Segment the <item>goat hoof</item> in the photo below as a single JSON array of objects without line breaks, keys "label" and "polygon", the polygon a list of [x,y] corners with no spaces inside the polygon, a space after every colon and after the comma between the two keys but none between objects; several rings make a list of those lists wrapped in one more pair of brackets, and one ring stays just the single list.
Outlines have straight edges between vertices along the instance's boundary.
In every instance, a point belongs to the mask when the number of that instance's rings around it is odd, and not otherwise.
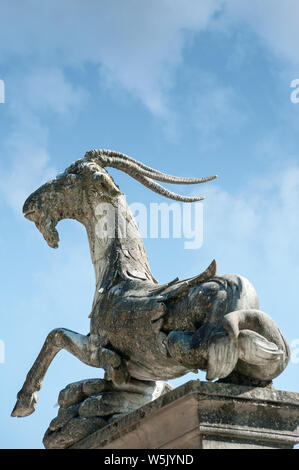
[{"label": "goat hoof", "polygon": [[23,392],[18,393],[18,398],[15,406],[11,414],[12,417],[23,417],[28,416],[34,412],[36,407],[37,401],[37,392],[32,393],[34,394],[30,394]]}]

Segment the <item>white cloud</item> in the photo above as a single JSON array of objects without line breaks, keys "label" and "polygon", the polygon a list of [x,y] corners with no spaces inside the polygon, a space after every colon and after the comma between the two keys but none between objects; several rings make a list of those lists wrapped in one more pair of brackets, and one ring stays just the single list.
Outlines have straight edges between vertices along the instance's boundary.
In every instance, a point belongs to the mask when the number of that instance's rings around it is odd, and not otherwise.
[{"label": "white cloud", "polygon": [[50,162],[50,156],[48,152],[48,129],[42,118],[44,113],[53,113],[65,119],[73,117],[74,113],[87,100],[87,92],[79,87],[74,87],[65,77],[61,70],[53,68],[36,68],[26,75],[9,77],[10,97],[6,104],[8,115],[13,119],[12,129],[2,143],[6,158],[1,161],[2,178],[0,184],[0,189],[10,207],[19,213],[27,196],[41,184],[58,173]]},{"label": "white cloud", "polygon": [[196,0],[192,0],[187,4],[179,0],[153,0],[149,2],[134,0],[108,2],[91,0],[87,3],[81,0],[70,0],[46,2],[41,9],[38,0],[27,0],[26,8],[20,8],[19,2],[13,0],[1,7],[0,54],[2,63],[7,64],[13,58],[18,58],[20,68],[26,75],[11,73],[8,79],[10,96],[6,105],[13,120],[13,129],[5,143],[6,159],[2,163],[2,171],[5,176],[1,183],[0,188],[10,206],[19,211],[26,195],[56,171],[51,166],[48,151],[48,130],[42,119],[43,112],[53,112],[64,117],[79,109],[86,99],[87,93],[81,88],[76,87],[66,78],[64,71],[67,66],[80,68],[89,62],[98,67],[102,85],[121,87],[134,95],[154,114],[166,116],[168,112],[167,91],[171,86],[173,69],[181,62],[185,30],[198,31],[206,27],[219,2],[208,0],[199,5]]},{"label": "white cloud", "polygon": [[299,61],[298,49],[299,37],[299,30],[298,26],[299,20],[299,4],[297,0],[286,0],[282,2],[279,0],[241,0],[226,0],[224,11],[227,27],[237,24],[247,24],[277,55],[293,64],[298,65]]},{"label": "white cloud", "polygon": [[203,89],[205,89],[205,93],[198,93],[193,96],[192,104],[189,105],[190,111],[188,115],[192,125],[198,129],[203,137],[203,141],[208,143],[214,145],[217,140],[217,136],[221,133],[233,133],[241,127],[246,121],[244,104],[241,103],[239,97],[232,87],[227,86],[223,86],[211,78],[207,87],[203,85]]},{"label": "white cloud", "polygon": [[87,92],[83,89],[79,87],[76,87],[66,79],[62,71],[55,67],[46,67],[48,68],[35,69],[33,73],[22,78],[22,95],[21,100],[25,101],[26,107],[35,111],[38,112],[42,110],[47,111],[51,111],[63,115],[67,114],[77,108],[85,102],[87,98]]},{"label": "white cloud", "polygon": [[0,184],[0,190],[9,206],[19,214],[23,204],[27,196],[43,182],[52,177],[57,173],[50,163],[50,159],[46,147],[46,131],[34,117],[26,112],[26,120],[16,124],[15,129],[9,136],[5,144],[6,154],[6,158],[1,161],[1,170],[2,176]]},{"label": "white cloud", "polygon": [[[46,2],[41,10],[38,0],[27,0],[25,9],[21,9],[18,1],[14,0],[1,6],[0,54],[2,64],[8,63],[9,59],[17,57],[22,70],[31,66],[31,71],[26,76],[10,77],[10,111],[15,120],[14,129],[7,146],[12,163],[10,170],[5,172],[7,179],[0,185],[11,205],[18,206],[29,185],[52,172],[47,147],[47,129],[39,118],[39,113],[44,110],[50,110],[60,115],[66,115],[81,107],[87,96],[83,88],[77,88],[65,77],[64,68],[70,66],[79,68],[90,62],[98,68],[102,84],[121,87],[136,97],[155,115],[169,117],[168,93],[174,82],[175,70],[183,61],[183,49],[186,42],[186,32],[197,33],[213,26],[213,16],[224,4],[223,15],[227,29],[245,22],[279,54],[293,62],[297,61],[297,47],[299,6],[295,0],[289,0],[283,3],[273,0],[266,0],[262,3],[255,0],[241,2],[237,1],[205,0],[205,2],[176,0],[152,0],[146,3],[135,0],[96,1],[70,0]],[[228,130],[242,124],[242,115],[236,92],[231,88],[217,83],[208,94],[195,96],[192,105],[192,120],[203,134],[216,133],[219,128]],[[14,195],[10,194],[8,188],[13,181],[19,182]],[[35,177],[26,169],[36,167]],[[16,141],[23,141],[22,146]]]},{"label": "white cloud", "polygon": [[10,95],[7,105],[13,121],[13,130],[5,142],[6,158],[1,166],[5,176],[0,187],[8,203],[18,211],[28,193],[54,172],[48,152],[47,128],[41,117],[43,112],[52,112],[65,116],[80,108],[86,99],[87,93],[81,88],[77,88],[65,77],[64,70],[69,66],[78,68],[90,63],[98,67],[102,85],[120,87],[128,91],[144,103],[153,114],[166,116],[168,112],[167,91],[172,83],[172,71],[181,62],[185,30],[199,30],[206,27],[219,2],[211,0],[199,5],[196,0],[192,0],[187,4],[179,0],[153,0],[149,2],[134,0],[108,2],[91,0],[87,3],[81,0],[70,0],[46,2],[41,9],[38,0],[27,0],[26,8],[20,8],[19,2],[13,0],[1,7],[0,60],[4,65],[17,56],[20,68],[26,75],[11,73],[8,78]]},{"label": "white cloud", "polygon": [[[205,215],[205,237],[202,250],[209,256],[218,259],[220,272],[236,272],[244,275],[261,287],[263,296],[273,297],[273,286],[277,286],[276,299],[283,305],[292,299],[294,306],[299,274],[299,267],[296,261],[299,256],[299,246],[298,242],[299,222],[298,214],[299,200],[299,165],[287,165],[283,170],[266,175],[249,183],[247,187],[237,192],[222,189],[213,184],[206,188]],[[287,293],[288,299],[282,294]]]},{"label": "white cloud", "polygon": [[181,0],[152,0],[148,3],[137,0],[96,1],[68,0],[44,3],[42,10],[37,0],[29,0],[26,4],[26,10],[18,9],[16,1],[12,1],[1,9],[2,27],[0,33],[0,49],[4,61],[9,53],[41,63],[63,67],[67,65],[80,66],[89,63],[99,66],[103,74],[113,82],[119,84],[139,98],[152,112],[160,115],[167,112],[165,93],[171,85],[173,69],[182,61],[182,51],[184,44],[184,31],[199,31],[207,27],[211,18],[221,3],[221,0],[206,0],[200,3],[195,0],[189,0],[187,4]]},{"label": "white cloud", "polygon": [[41,10],[38,0],[27,0],[25,9],[19,7],[19,2],[13,0],[1,8],[0,50],[3,62],[11,55],[31,61],[36,64],[62,68],[69,65],[79,67],[88,63],[98,66],[102,78],[106,77],[107,82],[123,87],[143,102],[155,114],[164,115],[168,112],[167,91],[172,87],[175,69],[183,60],[183,50],[186,39],[186,32],[198,33],[216,24],[213,20],[215,14],[221,10],[222,14],[216,19],[228,30],[245,23],[260,37],[266,41],[275,52],[294,63],[298,63],[298,50],[299,30],[298,26],[299,8],[297,0],[287,0],[283,3],[277,0],[265,0],[261,2],[257,0],[206,0],[202,3],[195,0],[152,0],[146,3],[135,0],[96,1],[70,0],[46,2]]}]

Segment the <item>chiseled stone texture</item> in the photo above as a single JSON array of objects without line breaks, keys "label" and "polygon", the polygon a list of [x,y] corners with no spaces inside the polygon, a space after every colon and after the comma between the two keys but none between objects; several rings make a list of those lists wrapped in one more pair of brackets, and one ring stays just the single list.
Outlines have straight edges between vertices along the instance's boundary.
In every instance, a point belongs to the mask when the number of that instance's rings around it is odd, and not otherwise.
[{"label": "chiseled stone texture", "polygon": [[152,449],[182,449],[257,448],[291,448],[299,442],[299,394],[295,393],[276,390],[272,387],[263,388],[214,382],[190,381],[123,417],[114,421],[73,445],[71,448],[131,449],[135,448]]},{"label": "chiseled stone texture", "polygon": [[129,383],[117,386],[110,381],[103,379],[98,378],[83,380],[69,384],[60,392],[58,399],[59,408],[57,416],[52,420],[44,436],[43,441],[45,447],[49,449],[64,449],[69,447],[98,430],[152,401],[171,390],[173,386],[164,382],[144,382],[131,380]]},{"label": "chiseled stone texture", "polygon": [[[207,380],[222,379],[230,383],[244,383],[257,386],[267,385],[284,370],[290,359],[290,350],[280,330],[271,317],[259,309],[258,296],[252,284],[242,276],[234,274],[217,274],[217,264],[215,259],[203,272],[190,278],[181,280],[177,278],[163,285],[159,284],[151,272],[140,231],[124,196],[105,168],[110,167],[124,171],[150,189],[168,198],[191,203],[201,199],[177,195],[162,187],[154,181],[185,184],[209,181],[215,177],[189,179],[163,174],[123,154],[103,149],[86,152],[85,157],[75,161],[63,172],[34,191],[24,203],[23,211],[26,218],[34,223],[50,247],[58,248],[59,236],[56,226],[62,219],[75,219],[85,226],[96,277],[94,298],[90,315],[90,331],[86,335],[64,328],[55,328],[48,335],[17,396],[17,401],[11,415],[15,417],[26,417],[35,411],[39,392],[49,365],[60,350],[66,350],[87,365],[105,370],[105,377],[116,385],[126,384],[131,380],[156,382],[177,378],[191,371],[205,370]],[[131,399],[135,407],[139,397],[124,394],[121,403],[114,393],[105,390],[97,399],[92,398],[80,409],[86,418],[99,409],[107,415],[131,412]],[[70,406],[85,399],[85,391],[76,385],[75,389],[62,392],[67,396],[62,398]]]}]

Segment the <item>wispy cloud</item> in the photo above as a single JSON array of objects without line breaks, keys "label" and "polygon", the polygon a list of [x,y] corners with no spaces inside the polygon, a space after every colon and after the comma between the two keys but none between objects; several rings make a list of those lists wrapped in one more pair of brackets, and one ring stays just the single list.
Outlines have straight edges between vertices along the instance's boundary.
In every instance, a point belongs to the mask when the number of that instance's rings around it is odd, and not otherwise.
[{"label": "wispy cloud", "polygon": [[[177,66],[183,62],[183,49],[186,43],[186,32],[197,33],[212,28],[220,21],[228,31],[237,25],[246,24],[269,45],[272,51],[297,64],[299,59],[297,50],[299,6],[297,0],[287,0],[283,3],[277,0],[248,0],[240,1],[204,0],[206,2],[174,0],[152,0],[148,2],[115,0],[115,2],[90,0],[87,4],[81,0],[66,0],[62,2],[48,2],[40,9],[38,0],[27,0],[25,9],[20,9],[17,1],[13,0],[1,8],[2,27],[0,33],[0,50],[3,64],[10,55],[25,60],[31,59],[32,65],[63,68],[67,66],[81,67],[85,64],[91,63],[98,67],[101,78],[105,77],[107,82],[122,87],[139,99],[155,114],[162,115],[168,112],[168,90],[172,87]],[[215,22],[215,13],[219,13]]]},{"label": "wispy cloud", "polygon": [[[229,191],[210,185],[206,190],[207,198],[205,204],[206,220],[206,229],[203,250],[207,251],[219,260],[219,268],[221,272],[237,272],[248,276],[261,287],[263,296],[269,293],[269,298],[273,297],[273,285],[279,285],[282,290],[278,293],[277,302],[281,302],[281,307],[289,301],[296,305],[295,299],[299,274],[299,267],[295,261],[299,256],[298,234],[299,228],[298,210],[299,202],[299,164],[291,164],[286,166],[280,171],[276,171],[258,178],[249,182],[247,187],[237,191],[233,189]],[[288,292],[288,300],[282,295],[282,291]]]},{"label": "wispy cloud", "polygon": [[86,101],[87,93],[80,88],[75,88],[64,76],[61,70],[54,68],[38,68],[26,75],[9,77],[10,98],[5,105],[8,110],[8,115],[12,121],[12,128],[2,143],[2,151],[5,156],[1,161],[2,178],[0,184],[0,190],[10,207],[19,212],[25,199],[36,187],[49,178],[54,176],[57,172],[52,163],[48,150],[48,134],[47,121],[43,118],[44,114],[52,114],[66,119]]},{"label": "wispy cloud", "polygon": [[56,67],[45,67],[41,68],[35,68],[34,72],[22,78],[22,95],[21,99],[26,106],[26,108],[38,113],[43,111],[52,112],[63,116],[72,112],[81,106],[88,99],[88,94],[86,90],[81,87],[73,85],[65,76],[62,70]]},{"label": "wispy cloud", "polygon": [[[217,137],[221,134],[233,134],[241,128],[246,122],[248,114],[248,109],[240,97],[231,86],[224,85],[212,75],[202,73],[199,89],[193,95],[188,105],[188,110],[187,114],[190,121],[190,125],[194,126],[200,133],[203,142],[209,143],[209,146],[217,144]],[[205,90],[203,94],[202,90]]]},{"label": "wispy cloud", "polygon": [[286,0],[282,2],[279,0],[246,0],[225,0],[223,11],[226,22],[226,26],[243,23],[250,27],[267,44],[271,51],[278,55],[282,58],[296,65],[299,63],[298,49],[299,33],[298,23],[299,17],[299,5],[297,0]]},{"label": "wispy cloud", "polygon": [[[14,122],[12,133],[7,138],[5,146],[11,166],[2,168],[6,178],[1,187],[6,199],[13,208],[18,207],[23,196],[42,176],[46,177],[53,172],[48,151],[48,127],[41,117],[44,111],[55,113],[59,116],[70,115],[81,107],[88,95],[87,90],[75,86],[65,75],[66,67],[81,68],[90,63],[97,69],[102,86],[119,87],[141,101],[150,112],[171,122],[177,119],[171,115],[170,91],[175,82],[177,68],[184,60],[184,47],[189,34],[197,34],[215,25],[215,14],[221,11],[217,18],[223,21],[224,27],[228,29],[244,22],[278,54],[296,64],[298,55],[295,38],[299,35],[297,27],[299,8],[296,0],[288,0],[283,4],[275,0],[239,2],[235,1],[207,0],[203,2],[191,0],[187,3],[181,0],[153,0],[149,2],[134,0],[101,1],[91,0],[87,3],[81,0],[66,0],[62,2],[47,2],[41,10],[38,0],[27,0],[25,9],[21,10],[17,1],[13,0],[1,7],[0,54],[2,64],[7,64],[11,58],[18,58],[19,70],[26,70],[24,76],[12,74],[9,85],[10,95],[7,104]],[[220,128],[229,131],[242,125],[244,118],[236,91],[218,81],[208,92],[203,77],[201,83],[205,92],[192,96],[190,120],[204,136],[215,135]],[[14,181],[18,183],[13,195],[9,189]],[[28,63],[31,69],[28,73]]]},{"label": "wispy cloud", "polygon": [[[13,1],[1,8],[2,25],[0,33],[0,49],[3,60],[10,54],[39,64],[56,65],[60,67],[69,66],[80,66],[91,63],[99,67],[100,73],[113,83],[126,89],[139,99],[154,113],[160,115],[167,112],[167,98],[165,93],[172,84],[172,74],[176,66],[182,62],[182,51],[185,41],[184,31],[197,32],[207,27],[211,18],[221,3],[217,0],[209,0],[199,3],[195,0],[191,0],[187,3],[180,0],[153,0],[149,2],[141,2],[137,0],[117,0],[113,2],[89,0],[88,5],[83,0],[69,0],[47,3],[40,9],[38,0],[28,0],[25,10],[18,9],[17,2]],[[13,34],[12,23],[19,34]]]},{"label": "wispy cloud", "polygon": [[206,28],[219,2],[209,0],[199,6],[195,0],[191,0],[187,5],[179,0],[154,0],[146,3],[135,0],[109,2],[90,0],[87,4],[81,0],[45,3],[42,10],[37,0],[29,0],[26,4],[26,9],[20,9],[17,0],[1,6],[0,61],[4,65],[18,57],[18,74],[11,72],[7,79],[9,83],[9,99],[6,105],[13,123],[12,130],[2,145],[6,156],[1,165],[4,176],[0,185],[0,189],[9,205],[19,211],[26,195],[44,180],[55,173],[48,150],[48,123],[46,118],[54,114],[65,118],[81,108],[88,95],[87,90],[76,86],[65,76],[66,67],[81,68],[90,63],[97,69],[102,86],[119,88],[125,90],[141,101],[153,114],[166,117],[169,111],[167,91],[171,88],[174,70],[183,60],[182,51],[185,39],[184,30],[197,31]]}]

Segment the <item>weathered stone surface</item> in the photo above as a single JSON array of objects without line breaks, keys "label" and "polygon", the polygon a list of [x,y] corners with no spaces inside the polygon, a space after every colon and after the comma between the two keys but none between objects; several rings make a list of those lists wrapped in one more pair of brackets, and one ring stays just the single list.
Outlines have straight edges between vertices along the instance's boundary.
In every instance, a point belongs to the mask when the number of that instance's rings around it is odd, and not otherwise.
[{"label": "weathered stone surface", "polygon": [[117,421],[125,416],[127,416],[127,413],[118,413],[120,414],[116,414],[112,415],[108,420],[107,418],[107,424],[113,423],[113,422]]},{"label": "weathered stone surface", "polygon": [[83,381],[82,390],[84,395],[87,396],[98,394],[105,391],[111,391],[113,388],[113,384],[110,382],[106,380],[102,379],[91,379]]},{"label": "weathered stone surface", "polygon": [[45,447],[49,449],[58,448],[62,449],[67,448],[79,440],[87,436],[106,425],[106,421],[99,417],[92,417],[88,418],[84,417],[74,417],[64,426],[61,429],[54,432],[47,431],[44,437],[43,442]]},{"label": "weathered stone surface", "polygon": [[70,384],[64,389],[60,392],[58,399],[58,404],[62,407],[68,407],[84,399],[85,395],[83,391],[83,382],[85,381],[79,381],[81,382],[77,382]]},{"label": "weathered stone surface", "polygon": [[[89,379],[77,382],[70,384],[61,391],[59,395],[59,402],[60,406],[57,417],[52,420],[44,437],[44,444],[46,448],[66,448],[90,434],[109,423],[115,422],[122,417],[136,409],[166,393],[173,388],[169,384],[160,382],[148,382],[134,381],[118,386],[104,379]],[[79,427],[82,426],[82,435]],[[80,421],[79,418],[86,418]],[[98,420],[94,418],[102,418]]]},{"label": "weathered stone surface", "polygon": [[130,449],[134,448],[153,449],[219,449],[223,448],[260,449],[291,448],[299,442],[299,394],[295,393],[276,390],[272,388],[257,388],[248,386],[191,381],[145,405],[137,410],[109,424],[100,430],[73,445],[72,448]]},{"label": "weathered stone surface", "polygon": [[70,406],[66,408],[60,408],[58,412],[58,416],[52,420],[49,426],[50,431],[56,431],[61,428],[66,424],[73,418],[78,416],[80,414],[78,413],[79,409],[80,403],[76,403],[76,404]]},{"label": "weathered stone surface", "polygon": [[[65,408],[85,400],[87,394],[98,395],[79,406],[82,414],[120,414],[131,411],[130,396],[136,407],[138,399],[132,395],[138,381],[148,381],[148,390],[155,388],[154,382],[179,377],[190,371],[204,370],[208,380],[232,377],[237,381],[239,375],[243,384],[245,376],[250,384],[253,379],[267,385],[285,369],[290,357],[289,348],[277,325],[267,314],[259,310],[258,297],[251,283],[243,277],[235,274],[218,274],[215,260],[200,274],[185,280],[176,279],[164,285],[159,285],[151,272],[139,229],[123,195],[105,168],[112,167],[124,171],[150,189],[166,197],[184,202],[192,202],[201,199],[176,195],[158,185],[154,180],[171,183],[190,184],[206,182],[215,178],[180,178],[158,172],[127,156],[116,152],[102,149],[88,152],[55,178],[43,185],[30,195],[22,208],[26,218],[34,222],[50,247],[58,248],[59,237],[55,226],[64,218],[76,219],[85,226],[96,276],[96,287],[90,320],[90,333],[85,335],[63,328],[57,328],[50,332],[18,395],[12,416],[26,416],[35,411],[37,394],[49,366],[59,350],[65,349],[87,365],[105,370],[105,378],[111,380],[115,386],[131,384],[131,389],[111,387],[101,382],[71,384],[59,395],[59,404]],[[154,398],[146,393],[140,403]],[[59,419],[51,424],[58,427]]]},{"label": "weathered stone surface", "polygon": [[144,404],[144,396],[140,394],[117,391],[110,392],[104,392],[101,394],[95,395],[90,397],[83,402],[79,409],[79,415],[88,417],[91,416],[107,416],[122,413],[128,413],[138,408]]}]

